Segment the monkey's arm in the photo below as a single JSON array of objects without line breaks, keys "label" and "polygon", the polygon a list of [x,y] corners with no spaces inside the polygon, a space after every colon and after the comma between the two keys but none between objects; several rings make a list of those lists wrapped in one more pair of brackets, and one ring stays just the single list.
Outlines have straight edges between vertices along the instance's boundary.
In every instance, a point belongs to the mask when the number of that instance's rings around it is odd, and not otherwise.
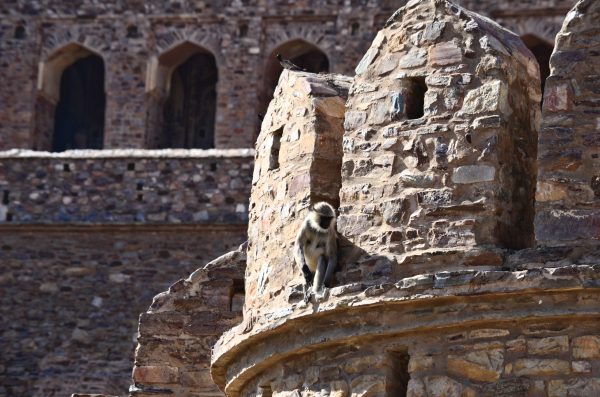
[{"label": "monkey's arm", "polygon": [[331,286],[332,279],[334,272],[337,267],[338,257],[337,259],[338,254],[337,245],[337,237],[334,231],[332,238],[332,240],[328,246],[328,262],[325,275],[324,282],[325,286],[330,288]]},{"label": "monkey's arm", "polygon": [[312,280],[313,276],[311,272],[306,263],[306,260],[304,252],[304,237],[300,234],[297,238],[295,243],[296,247],[296,260],[302,271],[307,285],[312,285]]}]

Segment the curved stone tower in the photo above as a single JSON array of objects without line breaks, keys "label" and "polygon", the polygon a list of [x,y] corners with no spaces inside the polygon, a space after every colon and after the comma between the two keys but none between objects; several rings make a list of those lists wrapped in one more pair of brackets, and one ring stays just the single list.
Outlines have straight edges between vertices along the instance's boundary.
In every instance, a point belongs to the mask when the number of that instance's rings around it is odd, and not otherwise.
[{"label": "curved stone tower", "polygon": [[[587,230],[556,242],[560,234],[541,229],[537,235],[552,236],[536,243],[534,228],[549,216],[537,216],[534,198],[538,164],[544,172],[537,186],[546,186],[564,162],[546,160],[552,151],[546,139],[560,133],[551,123],[575,123],[591,147],[579,171],[594,187],[598,126],[583,131],[600,97],[592,88],[577,100],[576,83],[600,70],[596,62],[598,39],[591,33],[599,11],[598,1],[582,1],[574,8],[558,38],[553,67],[551,102],[544,107],[546,113],[569,108],[568,119],[551,115],[539,140],[545,152],[537,153],[541,97],[537,63],[518,37],[491,21],[444,0],[413,0],[394,14],[359,64],[346,98],[347,80],[339,76],[289,72],[282,75],[259,138],[250,209],[249,241],[243,323],[222,336],[214,348],[211,371],[213,379],[228,396],[472,396],[591,396],[600,394],[600,283],[598,233],[593,200],[586,204]],[[292,258],[294,236],[309,203],[321,199],[339,205],[340,267],[333,286],[322,298],[305,304],[300,297],[302,277]],[[589,53],[590,66],[566,83],[567,75],[559,70],[570,59],[585,59]],[[555,217],[551,205],[562,205],[547,198],[540,208]],[[582,42],[568,36],[573,25],[586,37]]]}]

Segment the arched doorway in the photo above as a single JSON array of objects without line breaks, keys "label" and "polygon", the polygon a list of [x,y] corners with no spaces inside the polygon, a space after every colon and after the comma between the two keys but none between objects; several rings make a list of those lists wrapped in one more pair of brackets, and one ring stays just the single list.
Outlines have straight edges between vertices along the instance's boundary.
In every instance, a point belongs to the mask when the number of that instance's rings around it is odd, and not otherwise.
[{"label": "arched doorway", "polygon": [[162,147],[177,148],[200,148],[205,149],[214,147],[214,131],[216,104],[216,95],[217,71],[215,59],[211,53],[198,53],[191,56],[174,70],[170,82],[170,92],[163,109],[163,116]]},{"label": "arched doorway", "polygon": [[276,54],[280,54],[283,58],[291,60],[293,63],[309,72],[317,73],[329,71],[329,61],[327,55],[316,46],[300,39],[296,39],[285,43],[274,49],[267,60],[264,70],[262,89],[259,95],[259,113],[264,115],[269,104],[273,97],[273,94],[283,69],[276,58]]},{"label": "arched doorway", "polygon": [[550,68],[549,63],[553,50],[553,45],[550,44],[534,35],[524,35],[522,39],[524,43],[530,50],[533,54],[538,62],[540,69],[541,88],[543,93],[547,77],[550,75]]},{"label": "arched doorway", "polygon": [[215,123],[216,117],[218,72],[216,58],[211,52],[193,43],[186,41],[174,47],[163,53],[150,64],[150,78],[147,90],[149,94],[147,136],[148,148],[199,148],[206,149],[215,147]]},{"label": "arched doorway", "polygon": [[103,58],[97,53],[77,43],[69,43],[55,51],[39,64],[38,79],[38,90],[35,104],[33,138],[32,146],[34,150],[59,151],[71,149],[103,149],[103,144],[106,100],[105,91],[105,70]]},{"label": "arched doorway", "polygon": [[60,85],[60,98],[55,110],[53,139],[52,146],[52,151],[62,151],[72,149],[102,149],[103,145],[105,109],[104,74],[104,62],[99,56],[91,54],[76,61],[65,69],[62,75]]}]

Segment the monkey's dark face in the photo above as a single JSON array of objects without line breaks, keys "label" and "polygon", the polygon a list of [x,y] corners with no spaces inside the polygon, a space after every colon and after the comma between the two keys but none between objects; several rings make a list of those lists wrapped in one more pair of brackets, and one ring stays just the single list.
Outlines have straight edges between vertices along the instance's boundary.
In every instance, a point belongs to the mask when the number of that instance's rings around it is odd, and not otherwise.
[{"label": "monkey's dark face", "polygon": [[332,219],[333,221],[333,217],[321,215],[319,215],[319,220],[318,222],[320,227],[324,229],[330,228],[328,227],[330,226]]}]

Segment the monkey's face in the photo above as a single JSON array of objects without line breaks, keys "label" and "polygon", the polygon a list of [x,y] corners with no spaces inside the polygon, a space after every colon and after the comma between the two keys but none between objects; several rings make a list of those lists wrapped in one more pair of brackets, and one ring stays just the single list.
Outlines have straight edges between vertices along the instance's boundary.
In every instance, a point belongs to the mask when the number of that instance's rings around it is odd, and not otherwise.
[{"label": "monkey's face", "polygon": [[330,226],[332,219],[333,221],[333,217],[321,215],[319,215],[319,220],[318,222],[320,227],[324,229],[330,228],[328,227]]}]

